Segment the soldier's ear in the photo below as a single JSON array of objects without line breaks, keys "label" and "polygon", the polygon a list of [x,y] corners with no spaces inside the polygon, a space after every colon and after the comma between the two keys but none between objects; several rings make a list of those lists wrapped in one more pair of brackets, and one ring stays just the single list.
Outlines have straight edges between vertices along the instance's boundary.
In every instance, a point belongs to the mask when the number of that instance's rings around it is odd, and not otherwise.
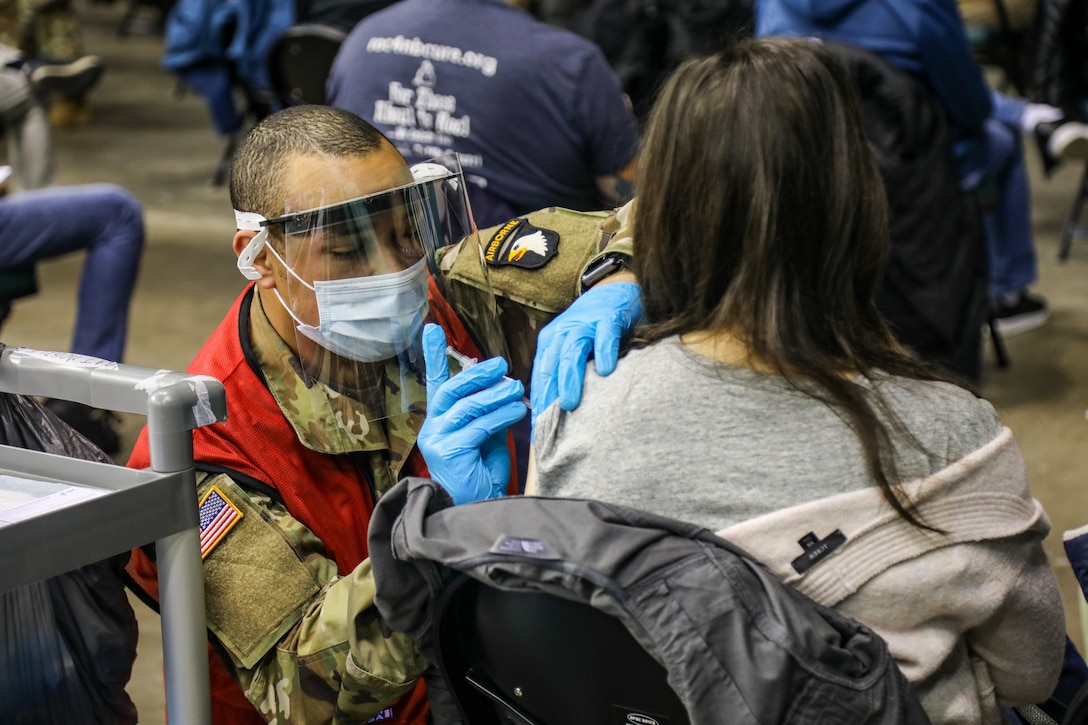
[{"label": "soldier's ear", "polygon": [[233,249],[238,258],[237,265],[240,273],[248,279],[256,281],[259,287],[271,288],[275,286],[273,271],[269,265],[269,255],[265,247],[268,233],[266,228],[259,231],[241,229],[237,231],[233,239]]}]

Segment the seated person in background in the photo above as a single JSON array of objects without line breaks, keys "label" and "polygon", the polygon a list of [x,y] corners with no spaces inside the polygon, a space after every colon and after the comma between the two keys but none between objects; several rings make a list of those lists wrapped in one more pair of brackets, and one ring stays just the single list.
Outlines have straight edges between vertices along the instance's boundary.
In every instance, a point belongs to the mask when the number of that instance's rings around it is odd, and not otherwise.
[{"label": "seated person in background", "polygon": [[[481,362],[457,377],[468,384],[469,405],[495,414],[469,431],[486,441],[487,464],[460,466],[461,456],[429,472],[417,448],[425,429],[441,442],[457,441],[441,427],[451,425],[444,402],[428,396],[420,340],[424,319],[439,322],[458,353],[478,359],[496,347],[535,344],[533,329],[497,331],[493,297],[453,296],[436,258],[468,233],[467,244],[477,243],[461,173],[427,163],[428,178],[416,179],[398,151],[378,130],[354,114],[327,106],[299,105],[268,115],[241,141],[232,163],[230,189],[239,228],[232,240],[240,271],[251,280],[187,370],[221,379],[233,410],[227,422],[193,431],[198,500],[204,512],[216,504],[238,519],[236,525],[206,540],[203,564],[211,653],[213,716],[215,723],[366,722],[428,724],[428,707],[419,678],[427,665],[410,639],[387,631],[376,614],[366,535],[375,501],[404,476],[430,474],[466,487],[462,501],[503,491],[511,480],[507,428],[525,415],[522,383],[504,377],[509,367],[500,358]],[[152,549],[134,550],[129,569],[148,598],[158,596]],[[146,428],[135,445],[129,467],[150,465]],[[457,259],[481,265],[481,255],[467,252]],[[581,308],[597,290],[580,297]]]},{"label": "seated person in background", "polygon": [[537,21],[527,10],[530,0],[403,0],[360,21],[344,41],[333,64],[327,86],[327,104],[357,113],[380,129],[411,163],[452,150],[461,156],[478,227],[485,228],[552,205],[585,211],[607,208],[626,201],[637,151],[638,125],[618,79],[598,47],[575,33]]},{"label": "seated person in background", "polygon": [[993,211],[984,214],[990,266],[990,291],[998,330],[1009,336],[1044,324],[1050,315],[1044,299],[1027,292],[1037,278],[1037,263],[1031,223],[1029,183],[1020,133],[1031,133],[1062,118],[1061,110],[1044,104],[1031,104],[990,90],[969,45],[956,0],[832,0],[818,4],[807,0],[756,0],[756,35],[761,36],[822,36],[864,48],[886,59],[890,64],[920,79],[933,93],[949,117],[961,186],[966,190],[980,189],[991,183],[997,188]]},{"label": "seated person in background", "polygon": [[57,93],[85,91],[95,85],[100,77],[102,68],[100,61],[95,56],[85,56],[69,63],[56,63],[25,56],[16,48],[0,44],[0,130],[6,136],[9,160],[14,172],[13,190],[27,190],[49,186],[53,181],[53,169],[50,125],[46,110],[51,97]]},{"label": "seated person in background", "polygon": [[[122,362],[127,336],[130,305],[145,240],[145,231],[142,206],[128,191],[112,183],[53,187],[4,195],[0,200],[0,268],[25,266],[75,252],[86,252],[78,292],[76,317],[70,352],[116,362]],[[69,401],[51,400],[46,403],[57,415],[109,455],[120,451],[120,440],[116,428],[117,421],[112,413]]]},{"label": "seated person in background", "polygon": [[[646,127],[632,222],[637,251],[633,263],[645,309],[644,323],[635,329],[630,349],[607,379],[588,371],[581,403],[574,411],[534,408],[535,484],[531,473],[526,493],[598,499],[692,522],[716,531],[760,559],[784,581],[881,633],[933,723],[1001,723],[1000,707],[1045,701],[1055,687],[1063,657],[1064,619],[1057,583],[1041,544],[1050,523],[1030,492],[1016,444],[987,401],[947,381],[903,352],[875,308],[874,297],[889,247],[886,202],[875,162],[861,126],[856,89],[846,70],[815,41],[764,38],[683,63],[663,88]],[[440,451],[423,450],[429,466],[439,468]]]},{"label": "seated person in background", "polygon": [[76,73],[83,77],[94,77],[91,83],[66,84],[57,88],[48,100],[50,122],[53,127],[61,127],[86,124],[91,118],[86,96],[103,71],[102,63],[98,57],[85,54],[80,21],[72,0],[0,0],[0,43],[17,48],[34,61],[46,61],[53,66],[68,66],[66,73]]}]

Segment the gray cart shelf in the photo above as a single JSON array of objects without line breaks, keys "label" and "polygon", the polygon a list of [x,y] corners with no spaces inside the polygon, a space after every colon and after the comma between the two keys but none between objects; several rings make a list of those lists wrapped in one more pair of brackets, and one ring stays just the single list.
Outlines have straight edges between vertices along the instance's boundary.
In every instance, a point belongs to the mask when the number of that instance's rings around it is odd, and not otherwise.
[{"label": "gray cart shelf", "polygon": [[204,725],[211,722],[203,579],[193,461],[192,429],[226,419],[225,393],[222,384],[213,378],[118,364],[84,356],[19,348],[0,349],[0,391],[70,400],[103,409],[146,415],[152,468],[143,471],[0,445],[0,474],[105,490],[107,494],[0,527],[0,550],[4,556],[0,574],[0,592],[68,571],[154,541],[156,545],[168,719],[173,723]]}]

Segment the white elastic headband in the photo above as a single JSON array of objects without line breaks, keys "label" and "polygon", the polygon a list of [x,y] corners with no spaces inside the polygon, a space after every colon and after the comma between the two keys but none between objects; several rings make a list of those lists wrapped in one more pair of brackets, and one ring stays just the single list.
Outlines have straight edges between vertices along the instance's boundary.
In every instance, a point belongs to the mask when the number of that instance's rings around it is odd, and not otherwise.
[{"label": "white elastic headband", "polygon": [[236,225],[239,230],[259,231],[250,241],[238,256],[237,267],[242,275],[248,280],[259,280],[262,275],[253,265],[253,261],[262,250],[267,239],[268,233],[267,227],[262,227],[260,222],[265,221],[265,217],[257,213],[234,210]]},{"label": "white elastic headband", "polygon": [[266,221],[265,217],[257,213],[234,210],[236,221],[236,229],[243,230],[262,231],[261,221]]}]

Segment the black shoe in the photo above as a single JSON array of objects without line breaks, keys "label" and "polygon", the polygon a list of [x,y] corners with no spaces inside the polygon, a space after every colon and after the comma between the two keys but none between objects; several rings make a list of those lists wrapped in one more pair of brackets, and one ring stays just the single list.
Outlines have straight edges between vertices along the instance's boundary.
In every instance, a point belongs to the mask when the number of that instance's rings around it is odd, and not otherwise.
[{"label": "black shoe", "polygon": [[994,314],[994,325],[1000,334],[1007,337],[1026,332],[1044,325],[1049,320],[1049,309],[1043,298],[1021,293],[1015,304],[1006,304],[999,300],[995,303]]},{"label": "black shoe", "polygon": [[117,415],[110,411],[94,408],[78,403],[64,400],[48,399],[43,404],[62,420],[86,438],[105,453],[112,456],[120,452],[120,436],[115,427],[121,422]]},{"label": "black shoe", "polygon": [[1035,126],[1033,136],[1036,142],[1046,177],[1051,176],[1055,168],[1060,165],[1060,158],[1052,153],[1049,147],[1051,137],[1054,132],[1064,121],[1042,122]]},{"label": "black shoe", "polygon": [[68,62],[53,61],[40,58],[28,60],[24,67],[32,84],[41,92],[47,95],[57,94],[80,95],[91,89],[99,80],[103,72],[102,60],[95,55],[87,55]]}]

